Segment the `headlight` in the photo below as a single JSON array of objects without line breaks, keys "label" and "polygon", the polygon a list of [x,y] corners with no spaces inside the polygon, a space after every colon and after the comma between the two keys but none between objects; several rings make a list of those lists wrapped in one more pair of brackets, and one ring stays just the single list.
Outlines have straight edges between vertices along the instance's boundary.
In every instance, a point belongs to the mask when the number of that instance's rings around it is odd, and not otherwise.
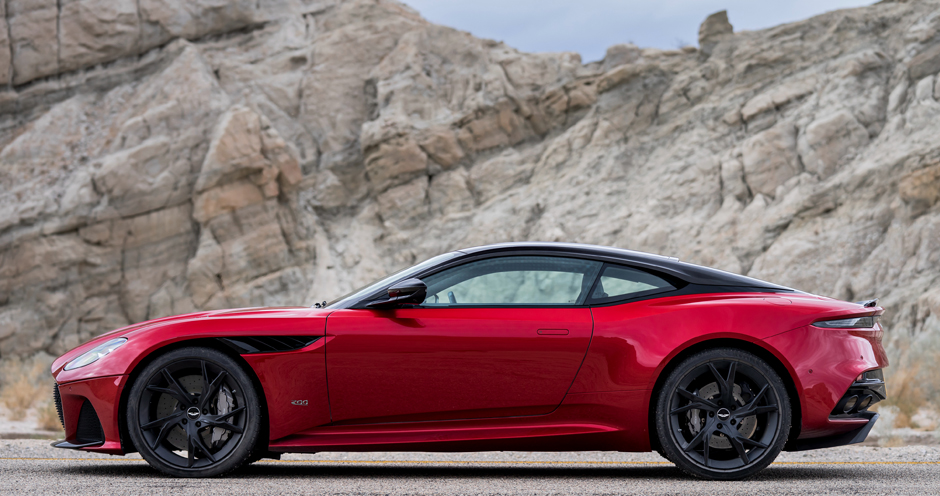
[{"label": "headlight", "polygon": [[822,328],[873,328],[875,323],[875,316],[869,316],[867,317],[860,317],[830,320],[816,322],[811,325]]},{"label": "headlight", "polygon": [[83,354],[77,358],[69,362],[63,369],[67,371],[86,366],[94,362],[107,355],[125,343],[128,338],[117,338],[108,341]]}]

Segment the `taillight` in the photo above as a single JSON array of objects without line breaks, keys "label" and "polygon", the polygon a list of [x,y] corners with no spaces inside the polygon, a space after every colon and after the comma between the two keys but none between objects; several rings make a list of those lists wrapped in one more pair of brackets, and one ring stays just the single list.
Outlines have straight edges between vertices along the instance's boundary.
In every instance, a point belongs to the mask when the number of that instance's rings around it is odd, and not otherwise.
[{"label": "taillight", "polygon": [[876,318],[875,316],[868,316],[864,317],[858,317],[827,320],[814,322],[812,325],[820,328],[872,328],[875,326]]}]

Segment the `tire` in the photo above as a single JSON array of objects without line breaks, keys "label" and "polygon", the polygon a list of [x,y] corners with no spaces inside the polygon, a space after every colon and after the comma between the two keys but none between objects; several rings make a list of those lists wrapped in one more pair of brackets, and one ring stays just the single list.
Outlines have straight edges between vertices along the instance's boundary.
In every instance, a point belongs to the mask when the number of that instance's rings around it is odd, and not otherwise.
[{"label": "tire", "polygon": [[684,360],[670,373],[659,394],[656,409],[656,432],[665,456],[681,470],[695,477],[712,480],[738,480],[751,476],[773,462],[785,445],[791,424],[791,407],[785,386],[776,372],[764,361],[751,353],[731,348],[720,348],[699,353]]},{"label": "tire", "polygon": [[130,390],[127,406],[127,424],[130,437],[144,459],[159,472],[178,477],[211,477],[223,475],[239,468],[263,451],[256,446],[261,432],[261,412],[259,398],[247,373],[235,360],[223,353],[209,348],[189,347],[168,352],[156,358],[138,375]]}]

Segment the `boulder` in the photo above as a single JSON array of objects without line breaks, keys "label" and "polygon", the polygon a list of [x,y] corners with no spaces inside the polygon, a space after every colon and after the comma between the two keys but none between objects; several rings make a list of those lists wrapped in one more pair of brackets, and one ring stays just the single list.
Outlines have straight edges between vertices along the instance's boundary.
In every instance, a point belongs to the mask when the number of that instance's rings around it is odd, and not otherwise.
[{"label": "boulder", "polygon": [[731,38],[733,34],[733,27],[728,19],[727,11],[723,10],[708,16],[702,23],[699,28],[698,41],[700,50],[706,54],[710,54],[716,45],[720,42]]}]

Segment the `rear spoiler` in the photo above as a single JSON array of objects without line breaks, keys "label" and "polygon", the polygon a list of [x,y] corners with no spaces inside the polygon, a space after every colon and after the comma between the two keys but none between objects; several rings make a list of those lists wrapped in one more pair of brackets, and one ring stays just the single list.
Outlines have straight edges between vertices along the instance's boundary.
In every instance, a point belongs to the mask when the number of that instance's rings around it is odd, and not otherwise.
[{"label": "rear spoiler", "polygon": [[863,306],[864,307],[873,307],[877,306],[878,299],[876,297],[875,299],[860,301],[855,302],[855,303]]}]

